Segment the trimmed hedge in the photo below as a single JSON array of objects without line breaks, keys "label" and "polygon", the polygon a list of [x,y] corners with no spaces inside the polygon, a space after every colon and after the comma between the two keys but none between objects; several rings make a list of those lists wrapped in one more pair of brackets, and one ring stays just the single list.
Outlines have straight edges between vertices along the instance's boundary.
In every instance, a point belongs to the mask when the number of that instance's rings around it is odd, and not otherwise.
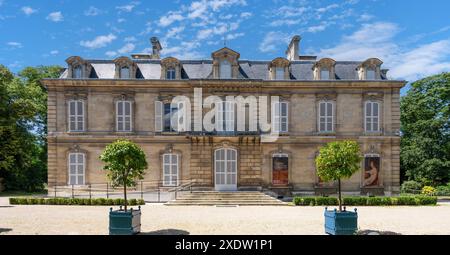
[{"label": "trimmed hedge", "polygon": [[[120,198],[115,199],[95,198],[91,199],[87,198],[31,198],[21,197],[17,198],[11,197],[8,202],[12,205],[103,205],[101,206],[109,205],[107,206],[116,205],[124,205],[124,199]],[[128,205],[132,206],[139,205],[144,205],[145,201],[142,199],[128,199]]]},{"label": "trimmed hedge", "polygon": [[[398,205],[402,206],[407,205],[409,206],[414,205],[437,205],[437,197],[420,195],[418,196],[410,196],[388,197],[343,197],[343,205],[348,206],[394,206]],[[338,205],[338,199],[335,197],[293,197],[293,203],[298,206],[333,206]]]}]

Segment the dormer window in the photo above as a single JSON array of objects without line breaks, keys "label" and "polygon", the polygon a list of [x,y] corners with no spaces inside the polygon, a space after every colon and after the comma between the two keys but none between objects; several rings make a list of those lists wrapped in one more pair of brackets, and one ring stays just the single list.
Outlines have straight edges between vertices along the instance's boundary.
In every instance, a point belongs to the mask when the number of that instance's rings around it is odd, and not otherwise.
[{"label": "dormer window", "polygon": [[225,59],[220,62],[219,77],[222,79],[231,79],[231,65],[229,61]]},{"label": "dormer window", "polygon": [[82,77],[82,69],[81,65],[79,65],[73,68],[73,78],[76,79],[81,79]]},{"label": "dormer window", "polygon": [[289,60],[279,57],[270,62],[268,66],[269,74],[269,79],[274,80],[285,80],[289,78],[289,68],[290,64]]},{"label": "dormer window", "polygon": [[369,68],[371,69],[367,69],[366,72],[366,80],[375,80],[375,77],[376,73],[375,69]]},{"label": "dormer window", "polygon": [[130,68],[126,66],[122,67],[121,66],[120,73],[120,78],[123,79],[129,79],[130,77]]},{"label": "dormer window", "polygon": [[169,68],[166,72],[166,79],[169,80],[175,80],[176,78],[176,72],[175,68]]},{"label": "dormer window", "polygon": [[213,60],[212,73],[212,79],[235,79],[239,78],[239,62],[238,62],[240,55],[239,53],[228,48],[225,47],[212,53],[211,56]]},{"label": "dormer window", "polygon": [[181,74],[182,66],[179,60],[173,57],[168,57],[161,60],[161,79],[171,80],[175,80],[182,79]]},{"label": "dormer window", "polygon": [[330,70],[326,68],[322,68],[320,74],[320,79],[323,80],[330,80]]},{"label": "dormer window", "polygon": [[314,64],[312,69],[313,69],[314,80],[334,80],[335,78],[335,67],[336,61],[330,58],[323,58],[318,61]]},{"label": "dormer window", "polygon": [[138,67],[135,62],[133,62],[130,58],[126,57],[119,57],[114,60],[115,66],[115,73],[114,78],[117,79],[132,79],[136,78],[136,74],[138,70]]},{"label": "dormer window", "polygon": [[78,79],[89,78],[91,74],[92,66],[91,64],[80,57],[78,56],[73,56],[66,59],[66,63],[68,64],[68,73],[67,77],[69,78]]},{"label": "dormer window", "polygon": [[357,68],[358,76],[359,80],[377,80],[381,79],[381,71],[380,69],[383,62],[380,60],[376,58],[370,58],[360,64]]},{"label": "dormer window", "polygon": [[275,79],[278,80],[284,80],[284,68],[282,67],[276,67],[275,72],[276,76],[275,74]]}]

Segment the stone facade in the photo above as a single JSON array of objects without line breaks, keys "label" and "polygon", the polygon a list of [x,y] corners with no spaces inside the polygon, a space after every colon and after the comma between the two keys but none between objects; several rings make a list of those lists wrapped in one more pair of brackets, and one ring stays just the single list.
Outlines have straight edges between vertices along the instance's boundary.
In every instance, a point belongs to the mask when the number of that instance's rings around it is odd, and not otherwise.
[{"label": "stone facade", "polygon": [[[361,165],[361,171],[343,182],[343,189],[348,192],[377,193],[395,193],[399,191],[400,176],[399,157],[400,149],[399,144],[400,114],[399,110],[400,90],[406,82],[385,79],[380,70],[381,63],[374,61],[353,64],[351,78],[345,78],[341,67],[334,60],[302,62],[302,56],[295,56],[295,49],[288,49],[290,59],[252,63],[251,67],[264,63],[265,73],[258,78],[250,77],[244,63],[238,60],[240,54],[226,48],[212,53],[212,57],[227,58],[231,64],[232,79],[219,79],[220,58],[200,64],[169,59],[176,71],[176,79],[167,81],[164,71],[170,66],[167,61],[154,60],[155,52],[147,60],[142,53],[138,59],[102,62],[77,59],[76,63],[82,63],[84,70],[95,70],[81,78],[73,79],[68,71],[59,79],[46,79],[41,82],[48,88],[48,186],[71,184],[84,185],[107,182],[99,156],[106,145],[120,138],[127,138],[139,144],[147,155],[149,166],[145,179],[164,186],[165,178],[172,178],[163,170],[171,164],[165,164],[165,155],[176,155],[176,185],[190,181],[195,182],[196,187],[204,189],[214,189],[216,180],[216,149],[229,148],[237,153],[236,164],[228,162],[225,167],[234,166],[236,170],[236,189],[284,189],[295,192],[324,193],[335,188],[334,183],[322,183],[316,173],[314,161],[320,147],[330,141],[352,139],[358,142],[364,155],[376,155],[379,159],[377,184],[364,187],[366,177],[364,161]],[[267,143],[261,140],[261,133],[237,133],[229,134],[196,132],[176,132],[157,129],[159,118],[156,102],[182,94],[192,99],[194,88],[202,88],[204,98],[210,95],[277,96],[288,103],[287,123],[288,129],[276,141]],[[274,185],[274,155],[281,155],[288,158],[287,173],[288,183],[284,185]],[[117,102],[122,100],[131,102],[130,130],[122,133],[116,129],[120,114],[117,110]],[[333,102],[333,130],[329,132],[320,132],[320,102]],[[368,132],[365,111],[368,102],[377,102],[377,130]],[[81,164],[71,160],[69,154],[84,155],[83,167],[83,181],[70,180],[72,165]],[[108,65],[112,68],[122,67],[130,61],[133,75],[142,74],[142,78],[120,79],[117,69],[105,70],[100,65]],[[320,80],[313,69],[321,66],[329,64],[334,79]],[[370,65],[376,65],[375,70],[378,78],[374,80],[359,79],[361,70]],[[71,117],[82,112],[84,129],[70,132]],[[273,67],[281,65],[286,73],[283,80],[274,80]],[[71,100],[83,102],[78,113],[71,110]],[[308,65],[309,70],[302,72],[295,68]],[[68,70],[74,69],[70,61]],[[297,36],[291,46],[296,46]],[[307,73],[309,77],[298,77]]]}]

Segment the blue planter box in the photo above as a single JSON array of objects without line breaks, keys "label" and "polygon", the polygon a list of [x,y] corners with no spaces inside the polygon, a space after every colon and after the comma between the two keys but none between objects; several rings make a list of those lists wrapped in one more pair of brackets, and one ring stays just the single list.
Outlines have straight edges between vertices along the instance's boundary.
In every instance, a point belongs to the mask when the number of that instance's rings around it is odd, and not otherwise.
[{"label": "blue planter box", "polygon": [[354,235],[357,230],[357,211],[352,212],[343,210],[345,211],[340,212],[336,210],[328,210],[325,207],[325,214],[324,212],[325,220],[325,233],[332,235]]},{"label": "blue planter box", "polygon": [[126,212],[123,210],[119,210],[113,211],[111,207],[109,217],[109,235],[131,235],[139,233],[141,229],[141,212],[140,205],[138,210],[133,210],[132,208]]}]

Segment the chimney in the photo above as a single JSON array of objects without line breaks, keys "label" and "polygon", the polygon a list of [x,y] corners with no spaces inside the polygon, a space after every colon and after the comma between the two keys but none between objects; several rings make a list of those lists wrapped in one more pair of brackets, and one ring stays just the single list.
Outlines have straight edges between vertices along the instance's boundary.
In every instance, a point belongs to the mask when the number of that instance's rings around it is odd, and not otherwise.
[{"label": "chimney", "polygon": [[290,61],[299,60],[299,43],[301,39],[301,38],[299,35],[295,35],[291,40],[287,49],[285,53],[286,53],[286,58]]},{"label": "chimney", "polygon": [[152,37],[150,40],[150,41],[152,45],[152,52],[151,59],[160,59],[160,52],[162,49],[162,47],[160,43],[158,38],[156,37]]}]

